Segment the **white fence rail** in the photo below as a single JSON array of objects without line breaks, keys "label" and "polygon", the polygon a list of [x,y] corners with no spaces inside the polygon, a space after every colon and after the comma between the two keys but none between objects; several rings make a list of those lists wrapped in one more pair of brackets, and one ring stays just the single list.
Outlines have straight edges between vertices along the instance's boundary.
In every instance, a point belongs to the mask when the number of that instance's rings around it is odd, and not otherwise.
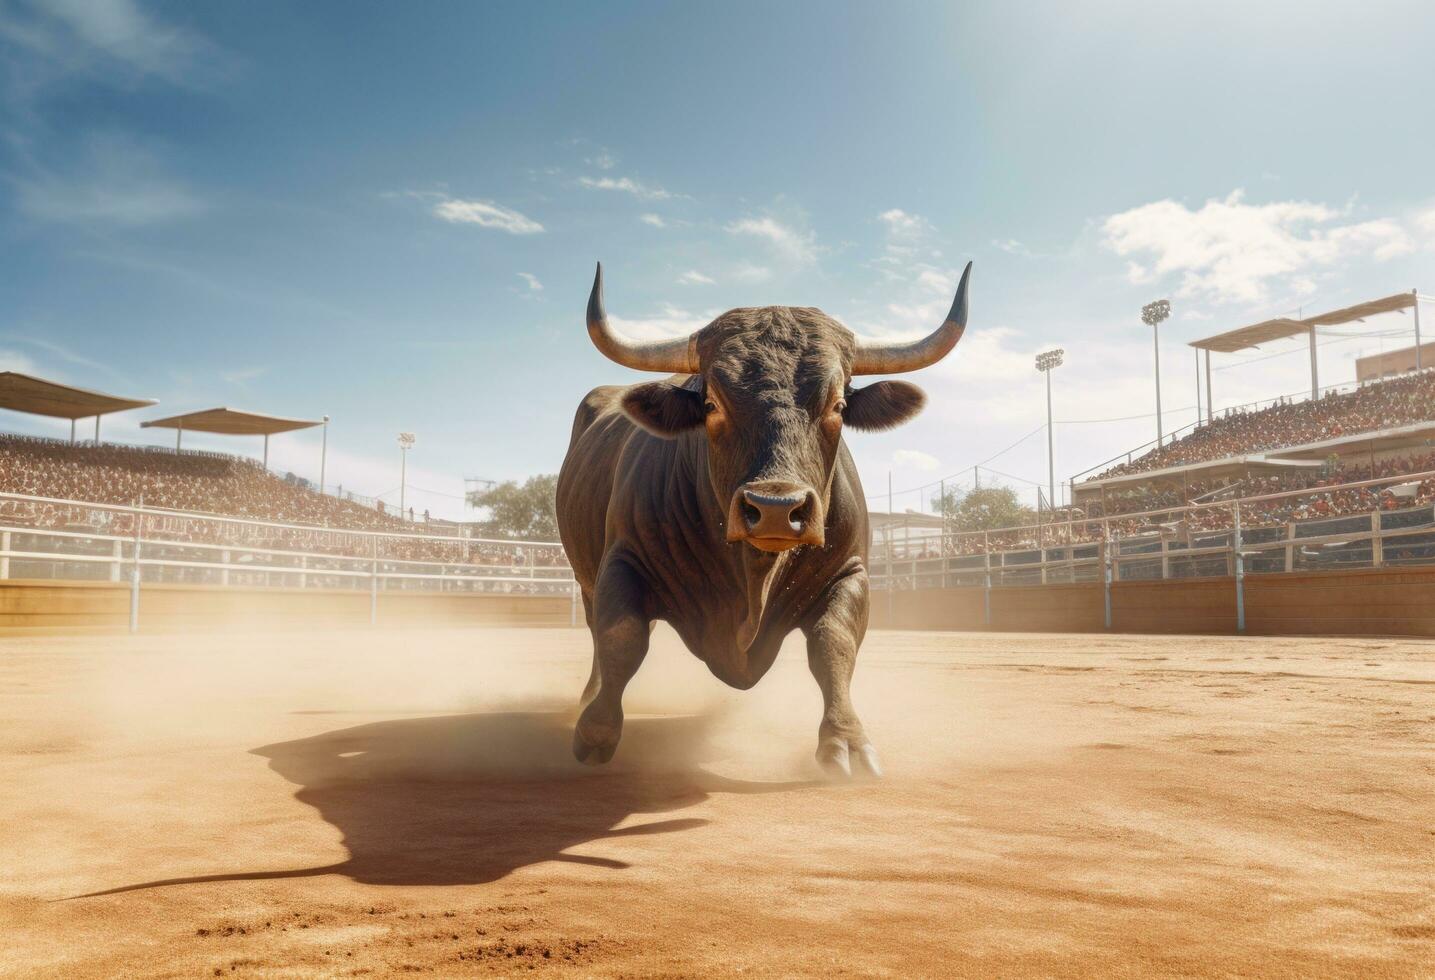
[{"label": "white fence rail", "polygon": [[144,584],[179,583],[240,587],[369,591],[373,619],[380,591],[484,594],[569,596],[576,614],[577,587],[559,543],[324,528],[146,508],[0,493],[0,579],[17,578],[130,582],[132,629],[137,627],[140,592]]},{"label": "white fence rail", "polygon": [[1009,585],[1101,580],[1108,564],[1115,581],[1164,579],[1236,574],[1239,565],[1252,572],[1283,572],[1435,564],[1435,470],[1383,478],[1134,513],[1089,518],[1072,511],[1060,522],[988,531],[944,533],[927,528],[892,528],[875,547],[869,563],[874,588],[914,589],[974,585]]},{"label": "white fence rail", "polygon": [[[1435,565],[1435,470],[1384,478],[1128,514],[1092,517],[1071,510],[1061,522],[977,532],[942,532],[929,527],[889,528],[869,558],[872,588],[888,592],[932,588],[1130,581],[1233,575],[1239,598],[1245,573]],[[578,591],[560,544],[443,535],[336,529],[144,508],[0,493],[0,577],[130,582],[134,627],[140,590],[145,583],[187,583],[239,587],[368,590],[373,611],[384,591],[567,596],[577,623]]]}]

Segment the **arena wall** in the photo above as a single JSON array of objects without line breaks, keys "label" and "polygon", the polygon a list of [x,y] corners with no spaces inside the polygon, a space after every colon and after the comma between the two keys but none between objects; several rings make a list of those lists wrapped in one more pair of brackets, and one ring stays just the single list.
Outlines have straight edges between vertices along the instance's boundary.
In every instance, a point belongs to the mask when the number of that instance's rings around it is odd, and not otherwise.
[{"label": "arena wall", "polygon": [[1361,569],[1335,573],[1292,573],[1254,576],[1246,578],[1247,632],[1271,635],[1293,635],[1314,634],[1435,636],[1435,568],[1406,568]]},{"label": "arena wall", "polygon": [[[1247,575],[1244,579],[1246,633],[1268,635],[1392,635],[1435,636],[1435,568],[1386,568],[1332,572]],[[1105,594],[1102,582],[1074,584],[993,587],[990,591],[990,623],[984,616],[986,597],[981,586],[894,592],[890,606],[885,592],[873,595],[871,625],[875,629],[1101,632],[1105,630]],[[1237,630],[1236,586],[1232,576],[1113,583],[1111,587],[1112,632],[1233,635]]]},{"label": "arena wall", "polygon": [[[1435,568],[1384,568],[1333,572],[1250,575],[1244,578],[1246,632],[1267,635],[1390,635],[1435,636]],[[1102,632],[1105,628],[1105,589],[1098,582],[991,588],[968,587],[873,593],[871,626],[875,629],[1042,632]],[[146,584],[141,591],[141,628],[147,631],[252,628],[367,627],[371,621],[369,592],[271,588],[253,589],[175,584]],[[1117,633],[1236,633],[1236,590],[1232,577],[1113,583],[1111,587],[1112,630]],[[130,594],[127,583],[0,579],[0,631],[122,630],[128,627]],[[378,593],[376,621],[380,627],[417,625],[569,626],[573,615],[570,597],[389,591]]]},{"label": "arena wall", "polygon": [[[257,589],[176,584],[144,584],[140,596],[140,625],[144,631],[314,627],[367,627],[370,623],[371,599],[369,591],[265,588]],[[0,581],[0,631],[31,630],[127,630],[131,597],[128,583],[58,581],[13,579]],[[377,596],[376,623],[380,626],[423,625],[568,626],[573,615],[569,596],[542,596],[382,591]]]}]

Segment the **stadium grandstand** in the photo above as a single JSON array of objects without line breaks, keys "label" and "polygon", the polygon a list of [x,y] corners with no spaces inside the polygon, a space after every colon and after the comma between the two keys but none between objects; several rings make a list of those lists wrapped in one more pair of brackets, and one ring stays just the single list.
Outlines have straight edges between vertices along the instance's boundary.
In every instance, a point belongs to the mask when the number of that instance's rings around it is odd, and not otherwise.
[{"label": "stadium grandstand", "polygon": [[[1429,469],[1435,444],[1435,374],[1427,370],[1420,333],[1420,294],[1413,290],[1302,318],[1277,317],[1191,342],[1190,346],[1205,357],[1206,413],[1193,427],[1118,459],[1101,464],[1071,479],[1072,504],[1083,514],[1095,517],[1146,511],[1228,497],[1259,495],[1414,473]],[[1253,350],[1270,342],[1304,335],[1309,340],[1311,389],[1309,398],[1284,398],[1212,412],[1211,354]],[[1320,388],[1317,338],[1322,327],[1365,323],[1368,317],[1412,313],[1414,346],[1357,362],[1357,388]]]},{"label": "stadium grandstand", "polygon": [[[277,475],[266,468],[268,436],[320,423],[222,408],[152,420],[141,425],[176,430],[175,448],[110,444],[98,439],[100,415],[154,405],[154,400],[107,395],[13,372],[0,373],[0,408],[72,420],[70,441],[0,432],[0,579],[121,580],[124,569],[142,567],[144,582],[344,589],[367,585],[385,590],[424,590],[567,596],[572,581],[562,549],[553,543],[494,540],[473,536],[471,527],[446,521],[413,522],[378,500],[326,494],[296,474]],[[180,448],[184,430],[265,437],[265,459]],[[97,439],[77,440],[74,420],[95,416]]]},{"label": "stadium grandstand", "polygon": [[1230,410],[1169,443],[1111,467],[1073,487],[1073,500],[1085,513],[1106,515],[1195,502],[1217,493],[1248,494],[1326,485],[1429,470],[1435,441],[1435,373],[1425,372],[1369,383],[1347,393],[1334,392],[1303,401],[1281,400],[1267,407]]}]

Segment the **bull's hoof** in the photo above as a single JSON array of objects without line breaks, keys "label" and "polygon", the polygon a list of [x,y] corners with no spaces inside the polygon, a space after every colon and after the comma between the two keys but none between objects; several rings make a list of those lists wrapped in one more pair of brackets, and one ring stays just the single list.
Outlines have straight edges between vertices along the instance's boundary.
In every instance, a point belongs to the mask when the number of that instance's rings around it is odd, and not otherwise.
[{"label": "bull's hoof", "polygon": [[875,747],[869,742],[862,742],[854,745],[838,736],[820,741],[816,754],[816,760],[828,778],[840,781],[856,779],[880,779],[883,773]]},{"label": "bull's hoof", "polygon": [[610,761],[615,753],[617,745],[616,741],[603,744],[591,744],[585,741],[579,731],[575,730],[573,741],[573,750],[575,758],[580,762],[589,765],[601,765]]},{"label": "bull's hoof", "polygon": [[622,726],[621,714],[615,719],[605,713],[601,713],[596,703],[585,707],[574,729],[573,750],[575,758],[580,762],[590,765],[600,765],[609,762],[613,757],[621,736]]}]

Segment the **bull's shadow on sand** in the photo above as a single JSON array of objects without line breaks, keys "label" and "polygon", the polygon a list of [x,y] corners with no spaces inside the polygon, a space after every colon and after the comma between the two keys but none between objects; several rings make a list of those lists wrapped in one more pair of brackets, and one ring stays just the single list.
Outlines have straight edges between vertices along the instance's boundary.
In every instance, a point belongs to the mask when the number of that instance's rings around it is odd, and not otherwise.
[{"label": "bull's shadow on sand", "polygon": [[[601,842],[617,837],[684,832],[708,823],[704,819],[666,816],[698,804],[714,793],[762,793],[808,787],[812,782],[750,782],[719,777],[700,768],[716,758],[709,737],[715,716],[629,717],[617,758],[596,771],[574,761],[571,750],[573,711],[511,711],[505,712],[410,718],[366,724],[254,749],[278,774],[299,787],[295,795],[341,832],[349,860],[317,867],[202,875],[130,884],[91,895],[189,883],[290,878],[340,873],[362,883],[389,885],[461,885],[493,881],[523,867],[547,861],[565,861],[621,871],[629,865],[601,854]],[[649,814],[658,817],[618,829],[620,823]]]}]

